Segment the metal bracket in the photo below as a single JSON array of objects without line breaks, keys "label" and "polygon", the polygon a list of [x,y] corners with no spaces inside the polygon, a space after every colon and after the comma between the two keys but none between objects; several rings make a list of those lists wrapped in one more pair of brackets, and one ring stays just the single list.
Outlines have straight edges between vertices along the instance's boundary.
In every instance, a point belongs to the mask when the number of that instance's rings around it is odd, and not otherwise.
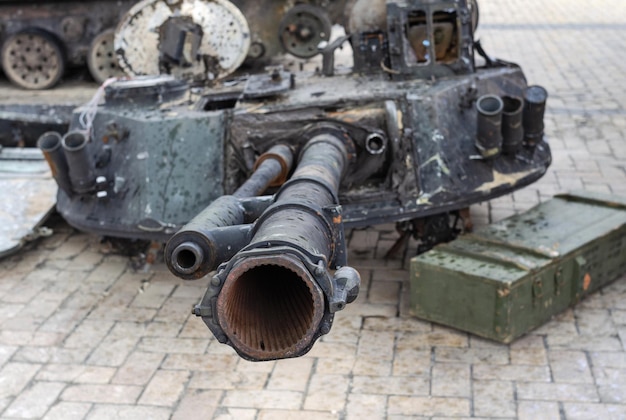
[{"label": "metal bracket", "polygon": [[558,267],[555,273],[554,278],[554,292],[555,296],[559,296],[561,292],[561,290],[565,283],[562,267]]}]

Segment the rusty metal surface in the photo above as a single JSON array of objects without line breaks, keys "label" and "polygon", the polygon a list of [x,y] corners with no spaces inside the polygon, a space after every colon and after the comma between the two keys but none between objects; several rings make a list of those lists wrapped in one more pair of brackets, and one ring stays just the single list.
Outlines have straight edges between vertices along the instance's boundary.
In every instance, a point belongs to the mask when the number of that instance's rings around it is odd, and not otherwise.
[{"label": "rusty metal surface", "polygon": [[221,324],[233,347],[247,358],[254,360],[269,360],[299,356],[308,350],[315,339],[323,316],[325,303],[324,294],[305,265],[291,254],[253,257],[241,261],[230,271],[217,301],[217,313]]},{"label": "rusty metal surface", "polygon": [[0,257],[4,257],[17,251],[28,242],[47,233],[40,228],[46,218],[54,208],[56,201],[57,186],[53,179],[41,152],[37,149],[26,150],[22,154],[19,149],[15,150],[0,149]]},{"label": "rusty metal surface", "polygon": [[289,173],[290,173],[294,158],[293,153],[289,146],[282,144],[278,144],[259,157],[255,163],[254,168],[254,172],[250,178],[233,194],[238,197],[251,197],[260,195],[266,191],[268,187],[272,186],[276,187],[282,185],[287,179]]}]

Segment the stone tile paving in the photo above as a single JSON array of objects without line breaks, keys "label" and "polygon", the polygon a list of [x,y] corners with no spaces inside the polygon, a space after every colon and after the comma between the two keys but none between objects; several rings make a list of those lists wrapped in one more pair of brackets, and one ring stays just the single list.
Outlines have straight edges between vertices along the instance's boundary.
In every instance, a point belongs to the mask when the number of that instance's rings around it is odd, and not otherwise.
[{"label": "stone tile paving", "polygon": [[[187,283],[172,277],[161,263],[146,272],[133,270],[128,258],[107,253],[97,237],[73,231],[63,221],[50,222],[56,233],[15,257],[0,261],[0,418],[5,419],[187,419],[443,419],[458,418],[583,419],[626,419],[626,276],[511,345],[502,345],[409,317],[407,307],[408,273],[406,263],[381,258],[395,239],[394,227],[386,225],[351,232],[350,261],[363,275],[363,290],[358,300],[338,315],[333,330],[300,359],[255,364],[239,359],[230,348],[216,343],[202,323],[188,311],[203,293],[206,281]],[[513,194],[471,208],[475,224],[482,225],[524,210],[557,193],[576,188],[626,195],[626,1],[602,0],[591,3],[580,0],[483,0],[479,35],[490,54],[521,63],[531,83],[546,85],[550,94],[545,126],[554,152],[554,165],[541,181]]]}]

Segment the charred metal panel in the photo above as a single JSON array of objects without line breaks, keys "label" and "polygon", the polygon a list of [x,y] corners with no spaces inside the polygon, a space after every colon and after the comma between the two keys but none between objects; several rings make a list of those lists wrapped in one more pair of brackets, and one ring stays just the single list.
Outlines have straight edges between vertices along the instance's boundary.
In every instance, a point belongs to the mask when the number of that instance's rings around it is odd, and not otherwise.
[{"label": "charred metal panel", "polygon": [[[93,134],[87,148],[94,161],[97,185],[93,191],[72,200],[64,192],[59,192],[59,210],[69,223],[81,229],[113,236],[164,240],[211,202],[223,194],[223,160],[225,116],[223,112],[192,112],[185,109],[162,111],[158,109],[146,110],[131,110],[112,107],[100,110],[95,118]],[[76,127],[81,109],[75,115]]]},{"label": "charred metal panel", "polygon": [[[95,162],[101,160],[98,154],[110,155],[117,166],[121,157],[141,150],[111,149],[125,144],[124,135],[144,146],[172,127],[158,128],[160,124],[199,124],[204,115],[210,122],[219,115],[220,129],[225,131],[228,142],[214,142],[208,165],[204,155],[188,149],[183,158],[190,168],[220,166],[218,177],[221,190],[229,194],[235,191],[252,171],[254,158],[276,144],[284,143],[298,150],[317,126],[327,124],[353,138],[353,155],[357,164],[349,166],[339,191],[345,224],[352,226],[407,220],[459,209],[509,192],[535,181],[544,174],[551,161],[549,146],[545,141],[523,147],[514,154],[501,154],[489,159],[483,158],[476,147],[477,129],[476,97],[487,94],[522,97],[527,87],[523,73],[516,65],[478,69],[473,78],[459,77],[444,78],[434,81],[387,81],[372,77],[356,77],[352,75],[321,77],[301,75],[290,88],[259,99],[245,97],[246,79],[236,80],[225,90],[214,89],[200,108],[208,109],[224,107],[233,109],[213,111],[190,111],[186,108],[161,105],[164,111],[123,109],[124,100],[117,101],[118,107],[100,107],[94,122],[96,136],[114,139],[112,144],[93,146]],[[181,204],[180,213],[163,211],[158,204],[150,204],[150,209],[159,208],[154,230],[164,226],[162,236],[189,220],[209,203],[209,197],[217,198],[217,191],[197,203]],[[157,195],[141,195],[131,206],[146,210],[149,197],[168,203],[171,199]],[[76,223],[89,212],[78,211],[85,203],[66,213]],[[133,209],[135,219],[153,217]],[[115,184],[112,173],[106,173],[106,184]],[[134,228],[120,235],[133,237],[138,232]],[[124,173],[124,182],[136,178],[133,173]],[[128,100],[143,102],[131,95]],[[155,97],[167,97],[165,91]],[[146,162],[137,161],[139,169]],[[126,221],[123,226],[137,226]],[[90,229],[100,229],[95,222]],[[224,103],[221,94],[230,99]],[[214,105],[211,98],[218,98]]]},{"label": "charred metal panel", "polygon": [[[345,180],[360,180],[343,184],[340,194],[347,226],[357,226],[422,217],[443,211],[456,210],[529,184],[543,175],[551,161],[549,146],[544,140],[535,147],[525,147],[513,155],[502,154],[492,159],[483,159],[476,147],[477,113],[475,102],[479,96],[489,93],[502,96],[522,96],[526,87],[525,77],[517,66],[479,69],[472,78],[444,78],[427,83],[401,81],[393,82],[373,78],[338,75],[331,78],[296,79],[297,88],[277,101],[240,101],[231,128],[232,146],[239,152],[227,155],[229,172],[226,179],[233,180],[244,178],[246,170],[234,162],[247,146],[261,153],[277,141],[300,142],[310,125],[325,122],[341,126],[354,140],[359,164],[349,168]],[[387,140],[385,153],[375,155],[368,152],[365,143],[368,135],[382,132]],[[366,178],[356,176],[363,167],[370,167]],[[314,107],[310,98],[315,98]]]}]

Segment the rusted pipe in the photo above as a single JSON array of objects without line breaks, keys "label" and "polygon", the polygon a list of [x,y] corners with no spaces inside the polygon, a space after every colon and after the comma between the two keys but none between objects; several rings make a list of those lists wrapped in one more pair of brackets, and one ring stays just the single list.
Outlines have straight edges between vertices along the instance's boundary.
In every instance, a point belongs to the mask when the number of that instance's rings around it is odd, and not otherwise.
[{"label": "rusted pipe", "polygon": [[256,220],[272,201],[271,197],[257,198],[253,196],[263,193],[270,185],[286,179],[293,162],[293,154],[287,145],[278,145],[273,147],[259,158],[255,171],[251,176],[234,194],[220,197],[212,203],[176,233],[168,242],[165,249],[165,260],[168,267],[173,274],[186,280],[199,279],[215,269],[222,262],[228,260],[250,241],[251,226],[245,225]]},{"label": "rusted pipe", "polygon": [[358,273],[349,267],[344,267],[331,276],[327,268],[345,246],[339,239],[342,233],[341,215],[338,209],[336,196],[343,171],[347,164],[348,154],[344,143],[333,134],[319,134],[308,142],[301,153],[299,164],[292,177],[276,195],[275,203],[266,210],[255,224],[253,237],[249,245],[235,255],[227,265],[214,276],[201,304],[194,309],[203,319],[219,340],[230,345],[244,358],[255,361],[268,360],[299,356],[307,352],[318,337],[329,332],[334,313],[356,298],[360,281]]},{"label": "rusted pipe", "polygon": [[42,150],[44,156],[51,170],[52,175],[60,189],[67,195],[70,197],[73,195],[71,184],[69,177],[69,171],[66,158],[62,148],[62,136],[56,132],[46,132],[40,136],[37,142],[38,147]]},{"label": "rusted pipe", "polygon": [[[260,156],[255,163],[254,168],[254,176],[245,182],[233,195],[240,197],[249,197],[262,194],[268,187],[275,187],[283,185],[286,181],[293,164],[293,152],[287,145],[276,145],[271,148]],[[253,181],[253,178],[257,180],[256,185]],[[253,187],[257,185],[261,185],[255,188]]]}]

